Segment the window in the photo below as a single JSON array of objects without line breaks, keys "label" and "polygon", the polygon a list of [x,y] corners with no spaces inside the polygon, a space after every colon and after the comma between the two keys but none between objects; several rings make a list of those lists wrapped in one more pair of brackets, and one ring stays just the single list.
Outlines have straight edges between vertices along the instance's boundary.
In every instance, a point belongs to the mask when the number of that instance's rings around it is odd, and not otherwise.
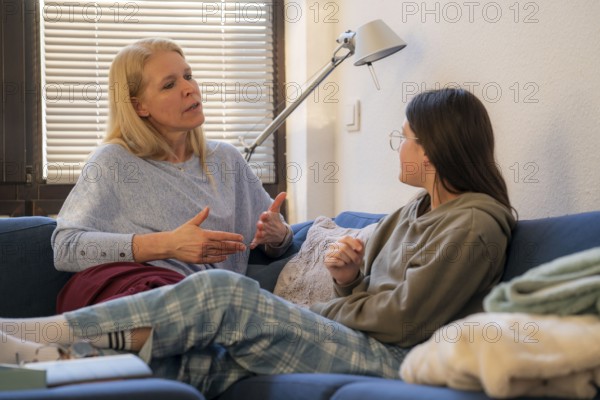
[{"label": "window", "polygon": [[[196,1],[151,1],[117,2],[110,0],[81,3],[70,1],[42,1],[42,38],[43,95],[45,144],[44,177],[47,183],[75,183],[86,157],[102,141],[108,112],[108,72],[112,59],[118,50],[142,37],[158,36],[171,38],[182,46],[203,94],[203,104],[206,116],[204,130],[207,138],[228,141],[243,150],[240,136],[251,143],[273,118],[273,56],[272,9],[270,3],[243,0],[210,2]],[[266,183],[274,183],[274,143],[271,137],[254,155],[251,164]]]},{"label": "window", "polygon": [[[0,65],[3,100],[0,111],[0,215],[43,215],[56,214],[79,174],[89,153],[102,141],[107,117],[108,70],[113,57],[120,48],[140,38],[151,36],[169,37],[181,45],[201,87],[206,118],[204,129],[207,138],[228,141],[242,150],[241,136],[250,144],[279,111],[275,105],[281,104],[277,82],[283,82],[283,13],[272,0],[262,1],[233,0],[171,2],[151,0],[78,2],[74,1],[0,0],[5,17],[1,28]],[[278,176],[276,165],[284,165],[285,137],[281,133],[269,139],[253,154],[251,165],[262,179],[267,191],[273,195],[285,189],[285,180]],[[23,100],[16,102],[6,101],[8,94]]]}]

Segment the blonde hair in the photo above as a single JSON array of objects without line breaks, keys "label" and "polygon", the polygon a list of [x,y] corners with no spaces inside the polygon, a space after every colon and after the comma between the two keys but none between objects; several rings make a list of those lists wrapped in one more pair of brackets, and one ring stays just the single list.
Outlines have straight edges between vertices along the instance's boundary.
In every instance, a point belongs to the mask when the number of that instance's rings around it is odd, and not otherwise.
[{"label": "blonde hair", "polygon": [[[147,61],[153,54],[163,51],[175,51],[185,58],[181,47],[169,39],[159,38],[146,38],[138,41],[123,48],[116,56],[111,65],[109,75],[109,115],[105,143],[119,144],[133,154],[141,158],[164,160],[169,156],[174,156],[173,151],[165,139],[148,120],[140,117],[136,112],[132,98],[141,96],[145,88],[145,82],[143,78],[143,70]],[[206,151],[205,137],[200,126],[187,132],[186,147],[199,157],[202,167],[206,171],[205,161]]]}]

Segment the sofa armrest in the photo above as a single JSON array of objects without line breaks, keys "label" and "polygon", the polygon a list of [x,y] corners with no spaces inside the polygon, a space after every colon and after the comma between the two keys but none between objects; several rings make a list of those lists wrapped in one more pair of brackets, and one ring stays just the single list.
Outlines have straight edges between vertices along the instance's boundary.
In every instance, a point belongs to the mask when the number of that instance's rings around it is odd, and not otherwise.
[{"label": "sofa armrest", "polygon": [[15,218],[0,219],[0,283],[0,317],[35,317],[55,314],[55,307],[57,294],[72,274],[58,271],[54,268],[53,253],[51,246],[51,236],[56,226],[55,220],[45,217],[19,217]]}]

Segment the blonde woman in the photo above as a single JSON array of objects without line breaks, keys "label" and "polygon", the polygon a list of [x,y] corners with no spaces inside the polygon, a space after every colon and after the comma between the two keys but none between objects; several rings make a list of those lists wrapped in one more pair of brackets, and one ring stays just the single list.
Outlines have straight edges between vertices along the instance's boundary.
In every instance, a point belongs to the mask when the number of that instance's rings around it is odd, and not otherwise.
[{"label": "blonde woman", "polygon": [[201,127],[205,120],[200,90],[180,46],[167,39],[152,38],[139,41],[122,49],[112,63],[109,76],[110,112],[105,143],[93,153],[83,169],[82,174],[60,211],[52,241],[57,269],[77,273],[59,295],[58,310],[64,311],[175,282],[195,272],[218,268],[242,273],[246,271],[249,250],[260,245],[268,255],[277,256],[286,250],[292,239],[292,232],[279,213],[285,193],[271,199],[237,150],[229,144],[205,140]]}]

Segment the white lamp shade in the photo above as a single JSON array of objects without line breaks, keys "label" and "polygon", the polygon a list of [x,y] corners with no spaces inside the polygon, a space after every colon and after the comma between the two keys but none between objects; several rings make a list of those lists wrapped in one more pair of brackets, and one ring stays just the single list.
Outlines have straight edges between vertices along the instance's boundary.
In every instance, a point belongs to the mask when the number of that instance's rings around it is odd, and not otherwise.
[{"label": "white lamp shade", "polygon": [[380,19],[365,24],[357,29],[355,39],[355,54],[356,60],[354,65],[358,66],[373,62],[390,55],[406,47],[406,43],[388,26]]}]

